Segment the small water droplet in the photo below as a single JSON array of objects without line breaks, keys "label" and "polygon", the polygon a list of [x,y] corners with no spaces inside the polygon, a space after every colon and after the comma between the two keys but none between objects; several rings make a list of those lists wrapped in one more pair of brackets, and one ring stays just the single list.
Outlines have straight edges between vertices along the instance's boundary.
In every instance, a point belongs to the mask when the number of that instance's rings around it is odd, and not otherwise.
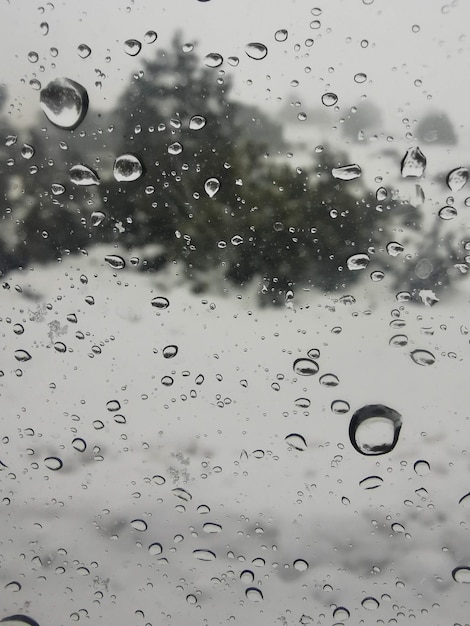
[{"label": "small water droplet", "polygon": [[220,188],[220,183],[218,179],[214,178],[208,178],[204,184],[204,188],[207,194],[210,198],[214,197],[219,190]]},{"label": "small water droplet", "polygon": [[29,61],[32,63],[36,63],[38,61],[39,57],[39,55],[34,51],[30,51],[27,56]]},{"label": "small water droplet", "polygon": [[331,411],[336,414],[341,415],[346,413],[350,411],[350,406],[348,402],[343,400],[336,400],[332,402],[331,407]]},{"label": "small water droplet", "polygon": [[129,39],[124,42],[124,52],[130,56],[137,56],[141,50],[142,46],[141,42],[135,39]]},{"label": "small water droplet", "polygon": [[454,219],[457,215],[458,214],[456,208],[452,206],[445,206],[439,210],[438,214],[441,219],[447,221]]},{"label": "small water droplet", "polygon": [[379,187],[376,191],[376,199],[380,202],[384,201],[387,198],[388,194],[387,190],[383,187]]},{"label": "small water droplet", "polygon": [[172,489],[172,491],[176,497],[187,502],[191,500],[192,500],[192,496],[188,491],[183,488],[179,487]]},{"label": "small water droplet", "polygon": [[230,58],[229,56],[227,60],[230,66],[234,67],[238,66],[239,62],[239,58],[235,56],[231,56]]},{"label": "small water droplet", "polygon": [[435,356],[430,352],[426,350],[421,349],[417,349],[410,353],[412,360],[417,364],[422,366],[426,366],[431,365],[435,363]]},{"label": "small water droplet", "polygon": [[169,345],[165,347],[164,347],[162,352],[164,357],[168,359],[172,358],[176,356],[178,352],[178,346],[174,345]]},{"label": "small water droplet", "polygon": [[26,362],[30,360],[32,358],[30,354],[25,350],[16,350],[14,354],[16,360],[20,362]]},{"label": "small water droplet", "polygon": [[328,107],[334,106],[338,101],[338,97],[335,93],[329,92],[324,94],[323,94],[321,98],[323,104]]},{"label": "small water droplet", "polygon": [[280,29],[276,31],[274,37],[277,42],[283,42],[287,40],[288,36],[288,31],[285,29]]},{"label": "small water droplet", "polygon": [[135,155],[126,153],[116,158],[114,163],[113,172],[115,179],[119,182],[130,182],[139,179],[142,175],[143,171],[143,167],[141,162]]},{"label": "small water droplet", "polygon": [[205,56],[204,61],[205,65],[210,68],[216,68],[221,66],[223,62],[223,56],[217,53],[210,53]]},{"label": "small water droplet", "polygon": [[193,594],[188,594],[186,597],[186,599],[187,603],[193,605],[197,604],[197,597]]},{"label": "small water droplet", "polygon": [[254,602],[259,602],[263,600],[263,595],[261,591],[257,588],[253,587],[248,587],[245,591],[246,598]]},{"label": "small water droplet", "polygon": [[469,178],[469,170],[464,167],[459,167],[449,172],[446,179],[447,184],[450,190],[454,192],[460,191],[467,183]]},{"label": "small water droplet", "polygon": [[315,375],[319,371],[319,367],[316,361],[306,358],[300,358],[296,359],[293,365],[293,369],[296,374],[303,376],[310,376]]},{"label": "small water droplet", "polygon": [[393,257],[397,256],[404,251],[404,246],[401,244],[397,242],[389,242],[386,246],[386,250],[389,255]]},{"label": "small water droplet", "polygon": [[195,558],[201,561],[213,561],[216,559],[216,555],[213,551],[201,549],[197,549],[192,551]]},{"label": "small water droplet", "polygon": [[240,579],[243,583],[248,584],[252,583],[254,580],[254,574],[251,570],[245,569],[247,570],[243,570],[240,574]]},{"label": "small water droplet", "polygon": [[101,211],[93,211],[91,215],[91,222],[92,226],[96,227],[102,224],[106,217],[105,213]]},{"label": "small water droplet", "polygon": [[370,257],[364,253],[359,253],[349,257],[347,260],[347,266],[350,271],[356,271],[365,269],[368,265],[370,261]]},{"label": "small water droplet", "polygon": [[77,48],[78,55],[82,58],[88,58],[91,54],[92,50],[91,49],[88,45],[84,44],[80,44]]},{"label": "small water droplet", "polygon": [[53,195],[61,195],[66,192],[64,191],[66,190],[64,185],[56,183],[53,183],[51,186],[51,191]]},{"label": "small water droplet", "polygon": [[352,164],[332,169],[332,174],[334,178],[346,181],[354,180],[361,176],[362,171],[359,165],[355,164]]},{"label": "small water droplet", "polygon": [[339,379],[336,375],[331,373],[327,373],[327,374],[322,375],[319,380],[319,383],[324,386],[329,387],[336,387],[339,383]]},{"label": "small water droplet", "polygon": [[296,450],[301,451],[305,451],[307,448],[307,444],[304,437],[297,433],[291,433],[284,438],[287,444]]},{"label": "small water droplet", "polygon": [[88,109],[88,95],[86,89],[78,83],[68,78],[57,78],[49,83],[40,93],[40,105],[48,120],[58,127],[67,130],[71,130],[77,127],[85,117]]},{"label": "small water droplet", "polygon": [[100,184],[100,180],[96,172],[88,166],[83,164],[78,164],[71,167],[69,171],[70,178],[71,182],[78,186],[85,186],[98,185]]},{"label": "small water droplet", "polygon": [[121,409],[121,405],[119,401],[117,400],[111,400],[106,403],[106,407],[109,412],[115,412]]},{"label": "small water droplet", "polygon": [[[16,581],[11,581],[5,585],[5,590],[13,592],[19,592],[22,588],[20,583]],[[6,621],[5,618],[4,620],[0,620],[2,621]]]},{"label": "small water droplet", "polygon": [[452,576],[455,582],[459,583],[470,584],[470,567],[463,566],[465,567],[459,567],[455,568],[452,572]]},{"label": "small water droplet", "polygon": [[179,142],[174,142],[168,146],[167,151],[170,154],[175,156],[183,152],[183,145]]},{"label": "small water droplet", "polygon": [[371,280],[374,282],[378,282],[382,280],[385,276],[384,272],[377,270],[375,271],[373,271],[370,275]]},{"label": "small water droplet", "polygon": [[245,45],[245,52],[249,58],[256,60],[261,60],[265,58],[268,54],[268,50],[266,46],[261,43],[253,42]]},{"label": "small water droplet", "polygon": [[336,622],[342,622],[349,618],[350,614],[349,610],[344,607],[337,607],[333,612],[333,618],[334,618]]},{"label": "small water droplet", "polygon": [[395,347],[403,347],[407,345],[408,343],[408,339],[407,335],[401,334],[397,334],[392,337],[389,341],[389,345]]},{"label": "small water droplet", "polygon": [[155,30],[150,30],[146,32],[144,36],[144,40],[146,44],[150,44],[154,43],[157,40],[158,36]]},{"label": "small water droplet", "polygon": [[295,401],[295,405],[300,408],[304,408],[306,409],[310,407],[311,402],[308,398],[304,398],[300,397],[302,398],[297,398]]},{"label": "small water droplet", "polygon": [[420,459],[414,463],[414,470],[416,474],[422,477],[427,475],[430,471],[430,464],[425,460]]},{"label": "small water droplet", "polygon": [[377,610],[379,606],[379,602],[373,597],[367,597],[362,600],[361,604],[363,608],[370,611]]},{"label": "small water droplet", "polygon": [[203,528],[204,532],[209,533],[218,533],[222,532],[222,526],[219,524],[208,522],[203,524]]},{"label": "small water droplet", "polygon": [[383,483],[383,479],[381,477],[373,475],[374,476],[369,476],[363,479],[359,482],[359,486],[366,490],[372,490],[381,487]]},{"label": "small water droplet", "polygon": [[47,468],[53,471],[57,471],[61,469],[63,467],[63,463],[61,459],[57,457],[47,457],[44,459],[44,463]]},{"label": "small water droplet", "polygon": [[403,178],[408,177],[421,177],[424,173],[426,166],[426,158],[418,146],[408,149],[401,163],[401,174]]},{"label": "small water droplet", "polygon": [[360,73],[356,73],[354,76],[354,81],[359,84],[360,84],[364,83],[367,79],[367,75],[365,73],[361,72]]},{"label": "small water droplet", "polygon": [[24,328],[22,324],[18,323],[13,326],[13,331],[16,335],[20,335],[24,333]]},{"label": "small water droplet", "polygon": [[203,128],[206,124],[206,119],[204,116],[200,115],[195,115],[193,116],[192,116],[189,122],[189,128],[192,130],[199,130]]},{"label": "small water droplet", "polygon": [[87,445],[84,439],[80,438],[74,438],[72,442],[72,447],[76,450],[80,452],[84,452],[86,449]]},{"label": "small water droplet", "polygon": [[28,144],[24,144],[21,150],[21,153],[22,157],[28,160],[32,158],[34,156],[35,152],[34,147]]},{"label": "small water droplet", "polygon": [[105,262],[109,264],[108,265],[114,269],[123,269],[125,266],[125,261],[121,256],[117,255],[108,255],[104,257]]},{"label": "small water droplet", "polygon": [[163,550],[161,544],[157,542],[150,544],[148,548],[149,553],[153,556],[157,556],[161,554]]},{"label": "small water droplet", "polygon": [[148,526],[146,522],[144,520],[140,519],[135,519],[130,522],[131,527],[135,530],[141,532],[143,532],[147,530]]},{"label": "small water droplet", "polygon": [[293,565],[294,569],[300,572],[305,572],[309,567],[309,566],[308,562],[303,559],[298,559],[294,561]]},{"label": "small water droplet", "polygon": [[54,348],[57,352],[61,353],[65,353],[67,349],[65,344],[62,342],[55,342],[54,344]]},{"label": "small water droplet", "polygon": [[161,296],[156,296],[158,297],[153,298],[151,302],[151,305],[156,308],[160,310],[163,310],[168,308],[170,304],[169,300],[165,297]]},{"label": "small water droplet", "polygon": [[391,452],[397,443],[402,423],[400,414],[396,411],[383,405],[367,405],[355,412],[351,419],[349,427],[349,434],[350,440],[354,448],[363,455],[381,455]]}]

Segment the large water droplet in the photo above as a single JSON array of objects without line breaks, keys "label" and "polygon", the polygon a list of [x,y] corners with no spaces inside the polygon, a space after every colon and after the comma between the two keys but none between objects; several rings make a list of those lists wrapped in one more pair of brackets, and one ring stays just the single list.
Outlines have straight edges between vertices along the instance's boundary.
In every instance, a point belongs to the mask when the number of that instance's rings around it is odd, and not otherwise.
[{"label": "large water droplet", "polygon": [[370,257],[365,253],[359,253],[349,257],[347,260],[347,265],[348,269],[352,271],[356,271],[365,269],[368,265],[370,261]]},{"label": "large water droplet", "polygon": [[351,419],[349,427],[349,434],[350,440],[354,448],[363,455],[380,455],[388,453],[393,450],[398,440],[399,435],[402,423],[400,414],[396,411],[383,405],[367,405],[355,412]]},{"label": "large water droplet", "polygon": [[150,30],[145,33],[144,38],[145,43],[150,44],[154,43],[157,39],[158,37],[157,33],[153,30]]},{"label": "large water droplet", "polygon": [[129,39],[124,42],[124,52],[130,56],[137,56],[141,50],[142,46],[141,42],[135,39]]},{"label": "large water droplet", "polygon": [[408,149],[401,163],[401,173],[402,177],[419,177],[423,175],[426,167],[426,158],[419,148],[419,147]]},{"label": "large water droplet", "polygon": [[381,477],[377,476],[373,475],[375,476],[369,476],[363,479],[359,482],[359,486],[366,490],[372,490],[378,488],[383,485],[383,480]]},{"label": "large water droplet", "polygon": [[422,366],[426,366],[431,365],[435,363],[435,356],[430,352],[426,350],[418,349],[410,353],[412,360],[417,364]]},{"label": "large water droplet", "polygon": [[162,352],[164,357],[168,359],[172,358],[176,356],[178,352],[178,346],[172,344],[165,347],[164,347]]},{"label": "large water droplet", "polygon": [[140,519],[135,519],[130,522],[131,527],[135,530],[141,532],[142,532],[146,531],[148,527],[146,522],[144,520]]},{"label": "large water droplet", "polygon": [[72,442],[72,447],[76,450],[80,452],[84,452],[86,449],[87,445],[85,440],[81,438],[74,438]]},{"label": "large water droplet", "polygon": [[179,142],[174,142],[168,146],[167,151],[170,154],[175,156],[183,152],[183,145]]},{"label": "large water droplet", "polygon": [[123,269],[125,266],[125,261],[121,256],[115,255],[108,255],[104,257],[104,259],[108,264],[108,265],[114,269]]},{"label": "large water droplet", "polygon": [[116,158],[114,165],[113,172],[115,179],[119,182],[127,182],[134,181],[140,178],[143,172],[143,166],[139,159],[134,154],[124,154]]},{"label": "large water droplet", "polygon": [[319,371],[319,367],[317,363],[311,359],[305,358],[296,359],[293,365],[293,369],[296,374],[303,376],[310,376],[315,375]]},{"label": "large water droplet", "polygon": [[153,556],[157,556],[161,554],[162,552],[162,546],[160,543],[156,542],[151,544],[150,544],[148,548],[149,553]]},{"label": "large water droplet", "polygon": [[323,104],[328,107],[334,106],[338,101],[338,97],[335,93],[329,92],[324,94],[323,94],[321,98]]},{"label": "large water droplet", "polygon": [[206,124],[206,119],[204,116],[200,115],[195,115],[193,116],[192,116],[189,122],[189,128],[192,130],[199,130],[203,128]]},{"label": "large water droplet", "polygon": [[172,490],[174,494],[175,495],[181,499],[188,502],[192,499],[192,495],[186,490],[184,488],[178,487]]},{"label": "large water droplet", "polygon": [[243,583],[248,584],[252,583],[254,580],[254,573],[250,570],[245,569],[247,570],[243,570],[240,574],[240,579]]},{"label": "large water droplet", "polygon": [[392,337],[389,341],[389,345],[395,347],[403,347],[407,345],[408,343],[408,339],[407,335],[401,334],[397,334]]},{"label": "large water droplet", "polygon": [[78,83],[68,78],[59,78],[50,82],[40,93],[40,105],[49,121],[60,128],[70,130],[76,128],[86,115],[88,107],[88,95],[86,89]]},{"label": "large water droplet", "polygon": [[245,45],[245,52],[249,58],[256,60],[260,60],[264,59],[267,55],[268,51],[266,46],[261,43],[253,42]]},{"label": "large water droplet", "polygon": [[259,602],[263,600],[263,595],[261,591],[257,588],[253,587],[250,587],[246,589],[245,594],[247,598],[251,601],[255,602]]},{"label": "large water droplet", "polygon": [[438,214],[441,219],[447,221],[454,219],[457,215],[458,214],[456,208],[452,206],[445,206],[439,210]]},{"label": "large water droplet", "polygon": [[158,297],[153,298],[151,302],[152,306],[158,309],[163,310],[169,307],[170,303],[168,299],[166,297],[160,296],[156,296]]},{"label": "large water droplet", "polygon": [[332,169],[332,174],[334,178],[342,180],[348,181],[356,179],[361,176],[362,172],[361,167],[355,163],[348,165]]},{"label": "large water droplet", "polygon": [[393,257],[397,256],[404,251],[404,246],[397,242],[392,242],[394,241],[390,242],[386,245],[386,250],[389,255]]},{"label": "large water droplet", "polygon": [[305,572],[309,567],[309,566],[308,562],[303,559],[298,559],[294,561],[293,565],[294,569],[300,572]]},{"label": "large water droplet", "polygon": [[85,186],[98,185],[100,184],[100,180],[96,172],[86,165],[82,164],[78,164],[71,167],[69,173],[71,182],[78,186]]},{"label": "large water droplet", "polygon": [[20,362],[26,362],[30,360],[32,358],[30,354],[25,350],[16,350],[14,355],[16,360]]},{"label": "large water droplet", "polygon": [[219,524],[208,522],[203,524],[203,528],[204,532],[209,533],[218,533],[222,532],[222,526]]},{"label": "large water droplet", "polygon": [[469,582],[470,584],[470,567],[456,567],[452,572],[452,576],[455,582],[468,584]]},{"label": "large water droplet", "polygon": [[297,433],[291,433],[285,437],[286,443],[293,448],[299,451],[305,451],[307,448],[307,444],[303,436]]},{"label": "large water droplet", "polygon": [[378,609],[379,605],[379,602],[373,597],[367,597],[362,600],[361,605],[362,605],[364,609],[371,611]]},{"label": "large water droplet", "polygon": [[349,618],[350,614],[349,610],[344,607],[338,607],[334,610],[333,614],[333,618],[334,618],[336,622],[342,622]]},{"label": "large water droplet", "polygon": [[214,178],[208,178],[204,184],[204,188],[207,194],[210,198],[214,197],[219,190],[220,188],[220,183],[218,179]]},{"label": "large water droplet", "polygon": [[223,58],[220,54],[216,53],[210,53],[205,56],[204,61],[204,62],[206,66],[212,68],[216,68],[223,64]]},{"label": "large water droplet", "polygon": [[288,31],[285,29],[281,29],[277,31],[276,30],[274,37],[277,42],[283,42],[287,40],[288,36]]},{"label": "large water droplet", "polygon": [[91,215],[91,222],[92,226],[96,227],[103,223],[106,217],[105,213],[101,211],[93,211]]},{"label": "large water droplet", "polygon": [[327,373],[327,374],[322,375],[319,380],[319,383],[324,386],[329,387],[336,387],[339,383],[339,379],[336,375],[331,373]]},{"label": "large water droplet", "polygon": [[80,44],[77,49],[78,55],[82,58],[86,58],[90,56],[92,51],[90,47],[88,45],[84,44]]},{"label": "large water droplet", "polygon": [[413,467],[416,474],[422,477],[428,475],[431,469],[428,461],[420,459],[415,462]]},{"label": "large water droplet", "polygon": [[61,469],[63,467],[63,463],[61,459],[57,457],[48,457],[44,459],[44,463],[47,468],[53,471],[57,471]]},{"label": "large water droplet", "polygon": [[463,167],[458,167],[450,172],[447,176],[446,182],[451,191],[455,192],[460,190],[467,184],[469,177],[469,172],[467,168]]},{"label": "large water droplet", "polygon": [[350,406],[348,402],[343,400],[336,400],[332,402],[331,407],[331,411],[336,414],[341,415],[346,413],[350,411]]},{"label": "large water droplet", "polygon": [[193,550],[193,554],[196,559],[203,561],[212,561],[216,559],[216,554],[210,550],[196,549],[197,550]]}]

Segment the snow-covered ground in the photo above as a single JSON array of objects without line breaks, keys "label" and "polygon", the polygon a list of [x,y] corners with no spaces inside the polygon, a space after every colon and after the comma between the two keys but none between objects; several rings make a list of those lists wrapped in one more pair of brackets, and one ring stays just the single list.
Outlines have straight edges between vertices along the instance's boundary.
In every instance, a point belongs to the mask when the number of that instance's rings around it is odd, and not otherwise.
[{"label": "snow-covered ground", "polygon": [[[470,322],[467,284],[432,307],[400,303],[378,282],[352,288],[356,303],[348,304],[314,292],[296,293],[293,307],[259,309],[256,288],[223,297],[211,294],[196,295],[169,274],[146,275],[131,268],[115,272],[104,261],[104,251],[98,248],[88,257],[72,257],[58,264],[12,274],[2,291],[1,320],[3,343],[1,370],[2,441],[0,447],[3,531],[0,541],[1,616],[26,613],[42,626],[88,620],[102,624],[274,624],[388,623],[392,619],[419,624],[467,623],[467,586],[452,579],[453,568],[470,565],[468,534],[469,510],[459,501],[470,489],[468,450],[470,415],[467,390]],[[350,418],[359,407],[381,403],[401,413],[402,427],[396,447],[389,454],[365,457],[352,448],[348,433]],[[320,350],[318,374],[298,376],[292,365],[312,349]],[[436,357],[433,365],[418,365],[409,355],[415,350],[427,350]],[[349,412],[337,415],[330,406],[339,399],[350,404]],[[291,433],[304,437],[300,451],[285,441]],[[168,297],[168,309],[152,307],[153,298]],[[337,375],[338,386],[325,385],[324,373]],[[177,355],[166,359],[166,346],[177,346]],[[375,489],[359,482],[371,475]]]}]

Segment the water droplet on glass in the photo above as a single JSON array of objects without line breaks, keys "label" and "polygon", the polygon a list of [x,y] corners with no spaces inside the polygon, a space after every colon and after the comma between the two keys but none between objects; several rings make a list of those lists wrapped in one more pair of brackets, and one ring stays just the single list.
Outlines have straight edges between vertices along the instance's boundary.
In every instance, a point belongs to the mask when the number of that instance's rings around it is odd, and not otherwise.
[{"label": "water droplet on glass", "polygon": [[339,384],[339,380],[337,376],[336,375],[331,373],[327,373],[327,374],[322,375],[319,380],[319,383],[324,386],[329,387],[335,387]]},{"label": "water droplet on glass", "polygon": [[331,411],[336,414],[340,415],[349,412],[350,408],[350,406],[348,402],[343,400],[336,400],[332,402],[331,407]]},{"label": "water droplet on glass", "polygon": [[373,597],[367,597],[362,600],[361,605],[362,605],[364,609],[371,611],[378,609],[379,605],[379,602]]},{"label": "water droplet on glass", "polygon": [[281,29],[276,31],[274,37],[277,42],[283,42],[287,40],[288,36],[288,31],[284,29]]},{"label": "water droplet on glass", "polygon": [[359,253],[349,257],[347,260],[347,266],[349,270],[354,271],[362,270],[366,268],[370,262],[370,258],[367,254],[363,253]]},{"label": "water droplet on glass", "polygon": [[397,443],[402,423],[400,414],[396,411],[383,405],[367,405],[355,412],[351,419],[349,427],[349,434],[350,440],[354,448],[363,455],[381,455],[391,452]]},{"label": "water droplet on glass", "polygon": [[153,298],[151,302],[152,306],[158,309],[163,310],[169,307],[170,303],[168,299],[166,297],[160,296],[156,296],[158,297]]},{"label": "water droplet on glass", "polygon": [[470,509],[470,492],[466,494],[459,499],[459,504],[460,504],[466,508]]},{"label": "water droplet on glass", "polygon": [[448,221],[454,219],[457,215],[458,214],[456,208],[452,206],[445,206],[439,210],[438,214],[441,219],[444,220]]},{"label": "water droplet on glass", "polygon": [[321,98],[323,104],[328,107],[334,106],[338,101],[338,97],[335,93],[329,92],[324,94],[323,94]]},{"label": "water droplet on glass", "polygon": [[254,573],[250,570],[243,570],[240,574],[240,579],[243,583],[248,584],[252,583],[254,580]]},{"label": "water droplet on glass", "polygon": [[383,187],[381,187],[376,190],[376,199],[381,202],[382,201],[383,201],[387,198],[388,194],[387,190]]},{"label": "water droplet on glass", "polygon": [[364,83],[367,79],[367,75],[365,73],[359,72],[361,73],[356,73],[354,77],[354,81],[359,84],[360,84]]},{"label": "water droplet on glass", "polygon": [[469,582],[470,584],[470,567],[456,567],[452,572],[452,576],[455,582],[468,584]]},{"label": "water droplet on glass", "polygon": [[307,448],[307,444],[303,436],[297,433],[291,433],[285,437],[286,443],[293,448],[299,451],[305,451]]},{"label": "water droplet on glass", "polygon": [[32,51],[28,53],[28,59],[31,63],[35,63],[38,61],[39,57],[39,56],[36,51]]},{"label": "water droplet on glass", "polygon": [[140,519],[135,519],[130,522],[131,527],[135,530],[141,532],[142,532],[146,531],[148,527],[146,522],[144,520]]},{"label": "water droplet on glass", "polygon": [[107,262],[109,266],[113,268],[114,269],[123,269],[125,266],[125,260],[121,257],[117,255],[108,255],[104,257],[105,262]]},{"label": "water droplet on glass", "polygon": [[260,43],[253,42],[246,45],[245,48],[245,52],[249,58],[256,60],[260,60],[266,57],[268,52],[267,48],[264,44]]},{"label": "water droplet on glass", "polygon": [[96,227],[102,224],[106,217],[105,213],[101,211],[93,211],[91,215],[91,222],[92,226]]},{"label": "water droplet on glass", "polygon": [[151,544],[150,544],[148,548],[149,553],[153,556],[157,556],[161,554],[162,552],[162,546],[160,543],[156,542]]},{"label": "water droplet on glass", "polygon": [[44,459],[44,463],[47,468],[53,471],[57,471],[61,469],[63,467],[63,463],[61,459],[57,457],[48,457]]},{"label": "water droplet on glass", "polygon": [[459,167],[449,172],[446,179],[447,184],[450,190],[454,192],[459,191],[467,184],[469,177],[469,172],[467,168],[463,167]]},{"label": "water droplet on glass", "polygon": [[422,476],[426,476],[430,471],[430,464],[425,460],[419,460],[414,463],[414,470],[417,475]]},{"label": "water droplet on glass", "polygon": [[124,42],[124,52],[130,56],[137,56],[141,50],[142,46],[141,42],[135,39],[129,39]]},{"label": "water droplet on glass", "polygon": [[299,407],[300,408],[304,408],[306,409],[310,407],[311,402],[308,398],[304,398],[300,397],[302,398],[297,398],[295,401],[295,406]]},{"label": "water droplet on glass", "polygon": [[239,58],[235,56],[231,56],[230,58],[229,56],[227,60],[230,66],[234,67],[238,66],[239,62]]},{"label": "water droplet on glass", "polygon": [[305,572],[309,567],[309,566],[308,562],[302,559],[298,559],[294,561],[293,565],[294,569],[300,572]]},{"label": "water droplet on glass", "polygon": [[69,173],[71,182],[78,186],[84,186],[99,185],[101,181],[95,171],[88,166],[83,164],[78,164],[71,167]]},{"label": "water droplet on glass", "polygon": [[168,359],[172,358],[176,356],[178,352],[178,347],[175,345],[169,345],[164,348],[163,349],[163,356]]},{"label": "water droplet on glass", "polygon": [[359,482],[359,486],[366,490],[372,490],[378,488],[383,485],[383,480],[381,477],[377,476],[373,475],[375,476],[369,476],[363,479]]},{"label": "water droplet on glass", "polygon": [[435,363],[435,356],[430,352],[426,350],[418,349],[410,353],[412,360],[417,364],[422,366],[426,366],[431,365]]},{"label": "water droplet on glass", "polygon": [[319,367],[317,363],[311,359],[305,358],[296,359],[293,365],[293,369],[296,374],[303,376],[310,376],[315,375],[319,371]]},{"label": "water droplet on glass", "polygon": [[384,272],[377,270],[375,271],[373,271],[370,275],[371,280],[374,282],[378,282],[382,280],[385,276]]},{"label": "water droplet on glass", "polygon": [[158,37],[157,33],[154,30],[150,30],[146,32],[144,36],[144,40],[146,44],[150,44],[154,43],[157,39]]},{"label": "water droplet on glass", "polygon": [[183,151],[183,147],[181,143],[179,142],[173,142],[173,143],[169,145],[167,150],[169,154],[173,155],[177,155],[179,154]]},{"label": "water droplet on glass", "polygon": [[77,48],[78,55],[82,58],[88,58],[91,54],[92,50],[91,49],[88,45],[84,44],[80,44]]},{"label": "water droplet on glass", "polygon": [[64,186],[62,184],[54,183],[51,186],[51,191],[53,195],[62,195],[65,191],[66,190]]},{"label": "water droplet on glass", "polygon": [[261,591],[257,588],[253,587],[248,587],[245,591],[246,598],[254,602],[259,602],[263,600],[263,595]]},{"label": "water droplet on glass", "polygon": [[32,358],[30,354],[25,350],[16,350],[14,354],[16,360],[20,362],[26,362],[30,360]]},{"label": "water droplet on glass", "polygon": [[419,147],[408,149],[401,163],[401,173],[402,177],[421,177],[424,173],[426,166],[426,158],[419,148]]},{"label": "water droplet on glass", "polygon": [[57,352],[61,353],[65,353],[67,349],[65,344],[62,342],[55,342],[54,344],[54,348]]},{"label": "water droplet on glass", "polygon": [[179,487],[172,489],[172,493],[176,496],[182,500],[188,502],[192,500],[192,496],[188,491],[183,488]]},{"label": "water droplet on glass", "polygon": [[389,341],[389,345],[395,347],[403,347],[407,345],[408,343],[408,338],[406,335],[402,334],[397,334],[392,337]]},{"label": "water droplet on glass", "polygon": [[49,121],[58,127],[63,129],[70,130],[76,128],[84,118],[88,109],[88,94],[84,87],[78,83],[68,78],[59,78],[50,82],[40,93],[40,105]]},{"label": "water droplet on glass", "polygon": [[[21,589],[22,588],[20,583],[16,581],[11,581],[5,585],[5,590],[13,592],[19,592]],[[6,620],[1,620],[4,621]]]},{"label": "water droplet on glass", "polygon": [[80,438],[74,438],[72,442],[72,447],[76,450],[80,452],[84,452],[86,449],[87,445],[84,439]]},{"label": "water droplet on glass", "polygon": [[22,157],[28,160],[32,158],[34,156],[35,152],[34,147],[28,144],[24,144],[21,150],[21,153]]},{"label": "water droplet on glass", "polygon": [[349,610],[344,607],[337,607],[333,612],[333,618],[334,618],[336,622],[342,622],[350,617],[350,613]]},{"label": "water droplet on glass", "polygon": [[186,602],[187,600],[188,604],[194,605],[197,604],[197,597],[193,594],[188,594],[186,597]]},{"label": "water droplet on glass", "polygon": [[13,326],[13,331],[16,335],[20,335],[24,333],[24,329],[23,325],[18,323]]},{"label": "water droplet on glass", "polygon": [[218,533],[222,532],[222,526],[218,524],[209,522],[205,523],[204,522],[203,528],[204,532],[209,533]]},{"label": "water droplet on glass", "polygon": [[389,255],[393,257],[397,256],[404,251],[404,246],[401,244],[397,242],[389,242],[386,246],[386,250]]},{"label": "water droplet on glass", "polygon": [[355,164],[348,165],[332,169],[332,174],[334,178],[346,181],[354,180],[361,176],[362,171],[359,165]]},{"label": "water droplet on glass", "polygon": [[134,154],[124,154],[118,157],[117,157],[114,163],[113,172],[115,179],[119,182],[129,182],[134,181],[140,178],[143,172],[143,166],[139,159]]},{"label": "water droplet on glass", "polygon": [[203,561],[212,561],[216,559],[216,554],[213,552],[209,550],[199,549],[195,549],[197,550],[193,550],[193,554],[196,559]]},{"label": "water droplet on glass", "polygon": [[206,119],[204,116],[200,115],[195,115],[193,116],[192,116],[189,122],[189,128],[192,130],[199,130],[203,128],[206,124]]},{"label": "water droplet on glass", "polygon": [[208,178],[204,184],[204,188],[207,194],[210,198],[214,197],[217,192],[219,191],[220,187],[220,183],[218,179],[214,178]]},{"label": "water droplet on glass", "polygon": [[221,66],[223,62],[223,58],[220,54],[216,53],[210,53],[205,56],[204,61],[205,65],[208,67],[212,68],[216,68]]}]

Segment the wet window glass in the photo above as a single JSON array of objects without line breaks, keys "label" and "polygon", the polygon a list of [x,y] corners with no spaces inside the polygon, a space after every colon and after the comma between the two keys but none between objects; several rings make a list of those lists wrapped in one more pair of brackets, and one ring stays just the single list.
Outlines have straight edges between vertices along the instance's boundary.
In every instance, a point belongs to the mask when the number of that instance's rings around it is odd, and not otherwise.
[{"label": "wet window glass", "polygon": [[334,0],[323,2],[248,0],[83,0],[78,3],[2,1],[0,112],[0,304],[2,426],[0,436],[0,619],[7,626],[57,626],[74,622],[136,625],[293,624],[468,624],[470,571],[470,415],[468,407],[470,220],[468,89],[470,5],[464,1]]}]

